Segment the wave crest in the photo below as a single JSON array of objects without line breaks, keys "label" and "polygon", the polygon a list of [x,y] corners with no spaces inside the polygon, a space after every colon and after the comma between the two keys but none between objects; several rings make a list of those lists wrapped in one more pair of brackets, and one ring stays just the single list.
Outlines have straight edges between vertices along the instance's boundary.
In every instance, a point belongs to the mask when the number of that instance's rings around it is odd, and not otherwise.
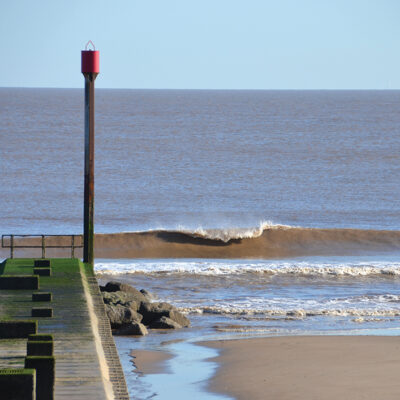
[{"label": "wave crest", "polygon": [[[400,251],[400,231],[388,231],[353,229],[326,229],[295,227],[274,224],[269,221],[262,221],[258,227],[248,228],[206,229],[200,228],[193,230],[154,230],[150,231],[100,234],[95,234],[95,257],[116,259],[125,258],[157,258],[248,259],[279,259],[309,256],[317,256],[354,255]],[[53,249],[49,249],[49,257],[65,257],[65,251]],[[52,238],[52,244],[56,246],[71,244],[64,238]],[[20,244],[29,243],[28,238],[21,240]],[[75,253],[78,257],[82,254],[80,250]]]},{"label": "wave crest", "polygon": [[219,240],[225,243],[227,243],[232,240],[257,238],[261,236],[265,230],[274,229],[287,229],[292,228],[292,226],[286,225],[276,224],[271,221],[261,221],[258,227],[242,228],[233,228],[211,229],[207,229],[200,227],[194,230],[188,230],[181,227],[178,231],[194,237],[207,239],[212,240]]},{"label": "wave crest", "polygon": [[400,247],[400,231],[387,231],[352,229],[328,229],[293,227],[273,224],[268,221],[264,221],[256,228],[207,229],[199,228],[193,231],[184,229],[172,231],[164,230],[111,234],[98,234],[95,238],[95,250],[97,258],[221,258],[230,259],[257,258],[261,259],[284,258],[307,256],[356,255],[377,252],[398,251]]},{"label": "wave crest", "polygon": [[376,262],[368,264],[364,263],[346,264],[315,263],[305,262],[292,263],[286,262],[281,263],[265,262],[246,262],[242,263],[238,262],[232,263],[227,262],[177,261],[141,262],[96,262],[95,267],[96,273],[106,275],[134,274],[155,275],[159,274],[168,275],[180,274],[206,276],[243,275],[254,274],[268,276],[318,277],[324,278],[369,277],[396,277],[400,276],[400,262]]},{"label": "wave crest", "polygon": [[371,317],[396,317],[400,316],[400,309],[354,309],[350,308],[332,309],[323,309],[309,310],[300,308],[288,310],[282,309],[245,309],[238,307],[205,306],[202,307],[193,307],[180,307],[179,311],[189,314],[211,314],[222,315],[243,316],[278,317],[302,319],[308,317],[322,316],[329,317],[358,317],[362,318]]}]

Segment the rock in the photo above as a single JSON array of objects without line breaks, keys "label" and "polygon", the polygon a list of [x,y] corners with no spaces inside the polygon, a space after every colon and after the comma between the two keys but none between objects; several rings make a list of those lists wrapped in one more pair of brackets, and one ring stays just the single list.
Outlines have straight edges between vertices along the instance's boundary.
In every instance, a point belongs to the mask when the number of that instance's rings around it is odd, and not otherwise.
[{"label": "rock", "polygon": [[[112,328],[121,330],[123,327],[132,323],[141,323],[145,325],[151,325],[152,328],[157,329],[173,329],[190,326],[190,321],[171,304],[163,302],[150,302],[149,300],[155,297],[152,294],[144,289],[139,291],[129,285],[113,281],[108,283],[104,286],[100,287],[105,305],[107,314]],[[120,333],[124,335],[130,333]],[[162,319],[164,316],[166,320]]]},{"label": "rock", "polygon": [[107,291],[105,289],[105,286],[103,286],[99,285],[99,288],[101,292]]},{"label": "rock", "polygon": [[128,307],[123,306],[119,304],[117,305],[106,304],[105,307],[107,316],[108,316],[112,328],[119,328],[123,325],[133,322],[142,322],[142,315],[137,313],[136,311]]},{"label": "rock", "polygon": [[138,311],[139,307],[139,305],[136,301],[130,300],[132,301],[126,301],[128,302],[121,304],[124,305],[126,307],[130,308],[136,311]]},{"label": "rock", "polygon": [[189,327],[190,325],[190,320],[184,315],[178,311],[174,310],[170,310],[167,316],[167,317],[180,325],[180,326],[185,327]]},{"label": "rock", "polygon": [[115,281],[109,281],[105,286],[105,291],[110,292],[115,292],[119,291],[124,292],[137,294],[139,297],[142,296],[144,301],[144,295],[139,292],[138,290],[131,286],[130,285]]},{"label": "rock", "polygon": [[143,316],[143,324],[147,325],[163,316],[167,316],[167,314],[170,310],[175,308],[171,304],[162,302],[160,303],[153,303],[145,302],[140,305],[139,311]]},{"label": "rock", "polygon": [[108,293],[117,292],[123,292],[135,296],[135,300],[139,303],[143,301],[143,302],[147,301],[146,297],[139,291],[133,287],[129,285],[122,283],[114,281],[111,281],[106,284],[104,288],[105,292],[110,292]]},{"label": "rock", "polygon": [[109,281],[105,286],[105,291],[110,292],[123,291],[125,290],[121,290],[121,288],[129,285],[124,284],[120,282],[114,281]]},{"label": "rock", "polygon": [[178,324],[178,323],[167,317],[164,316],[159,319],[155,321],[154,321],[150,324],[149,328],[154,329],[178,329],[182,328],[182,326]]},{"label": "rock", "polygon": [[119,292],[103,292],[102,294],[104,303],[107,304],[117,305],[118,304],[133,308],[136,312],[139,308],[142,301],[135,293],[129,293],[123,292],[117,291]]},{"label": "rock", "polygon": [[105,304],[112,304],[116,305],[117,304],[121,301],[121,297],[115,292],[110,293],[108,292],[102,292],[102,294],[103,300]]},{"label": "rock", "polygon": [[139,309],[139,313],[143,315],[143,320],[142,322],[146,325],[151,325],[154,321],[158,320],[162,317],[166,317],[174,321],[184,328],[190,326],[190,321],[171,304],[162,302],[163,303],[142,303]]},{"label": "rock", "polygon": [[147,329],[144,325],[139,322],[132,322],[128,324],[125,324],[118,329],[118,330],[114,332],[114,334],[119,335],[138,335],[143,336],[149,333]]},{"label": "rock", "polygon": [[148,302],[150,302],[156,298],[156,296],[155,296],[151,293],[144,289],[141,289],[140,291],[144,296]]}]

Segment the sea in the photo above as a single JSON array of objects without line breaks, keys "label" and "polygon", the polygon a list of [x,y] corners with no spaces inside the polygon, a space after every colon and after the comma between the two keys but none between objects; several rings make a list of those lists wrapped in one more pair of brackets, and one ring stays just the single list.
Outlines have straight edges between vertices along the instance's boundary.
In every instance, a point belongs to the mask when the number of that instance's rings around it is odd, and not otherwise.
[{"label": "sea", "polygon": [[[99,281],[120,280],[150,291],[156,301],[168,301],[190,317],[193,327],[172,332],[152,333],[144,337],[115,337],[132,399],[164,399],[177,398],[216,399],[227,398],[207,391],[207,382],[218,366],[213,359],[217,351],[195,345],[199,341],[282,335],[400,335],[400,90],[368,91],[122,90],[96,89],[95,186],[95,232],[107,238],[118,234],[122,255],[96,257],[95,268]],[[82,234],[84,136],[83,89],[46,89],[0,88],[0,162],[2,178],[0,208],[0,234]],[[174,355],[166,364],[164,373],[147,375],[137,372],[131,352],[136,349],[165,351]],[[162,248],[152,255],[152,245]],[[129,243],[122,243],[125,237],[134,237]]]}]

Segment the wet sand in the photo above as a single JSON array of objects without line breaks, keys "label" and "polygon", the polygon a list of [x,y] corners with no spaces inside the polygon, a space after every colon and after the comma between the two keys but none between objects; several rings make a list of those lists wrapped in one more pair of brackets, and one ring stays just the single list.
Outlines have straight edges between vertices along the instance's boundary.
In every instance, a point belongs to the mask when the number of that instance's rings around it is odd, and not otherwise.
[{"label": "wet sand", "polygon": [[166,361],[173,357],[170,353],[159,351],[141,350],[133,350],[130,354],[137,369],[136,372],[147,374],[157,374],[166,373],[167,371]]},{"label": "wet sand", "polygon": [[215,359],[221,365],[215,377],[210,382],[210,390],[219,393],[228,394],[239,400],[261,400],[268,399],[291,400],[295,399],[302,400],[355,400],[398,399],[400,395],[400,386],[398,378],[398,372],[400,365],[400,337],[346,336],[307,336],[303,337],[279,337],[205,342],[201,344],[221,350],[220,355]]}]

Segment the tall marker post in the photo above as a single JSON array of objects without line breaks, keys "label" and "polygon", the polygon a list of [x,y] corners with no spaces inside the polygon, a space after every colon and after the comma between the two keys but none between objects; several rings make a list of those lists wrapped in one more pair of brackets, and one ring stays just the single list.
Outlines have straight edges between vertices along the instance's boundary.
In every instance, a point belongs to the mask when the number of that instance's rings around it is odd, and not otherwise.
[{"label": "tall marker post", "polygon": [[[85,79],[85,154],[84,177],[84,238],[83,261],[92,265],[94,264],[94,98],[95,80],[99,72],[99,51],[96,51],[93,44],[90,40],[81,54],[81,70]],[[88,45],[92,45],[93,49],[88,49]]]}]

